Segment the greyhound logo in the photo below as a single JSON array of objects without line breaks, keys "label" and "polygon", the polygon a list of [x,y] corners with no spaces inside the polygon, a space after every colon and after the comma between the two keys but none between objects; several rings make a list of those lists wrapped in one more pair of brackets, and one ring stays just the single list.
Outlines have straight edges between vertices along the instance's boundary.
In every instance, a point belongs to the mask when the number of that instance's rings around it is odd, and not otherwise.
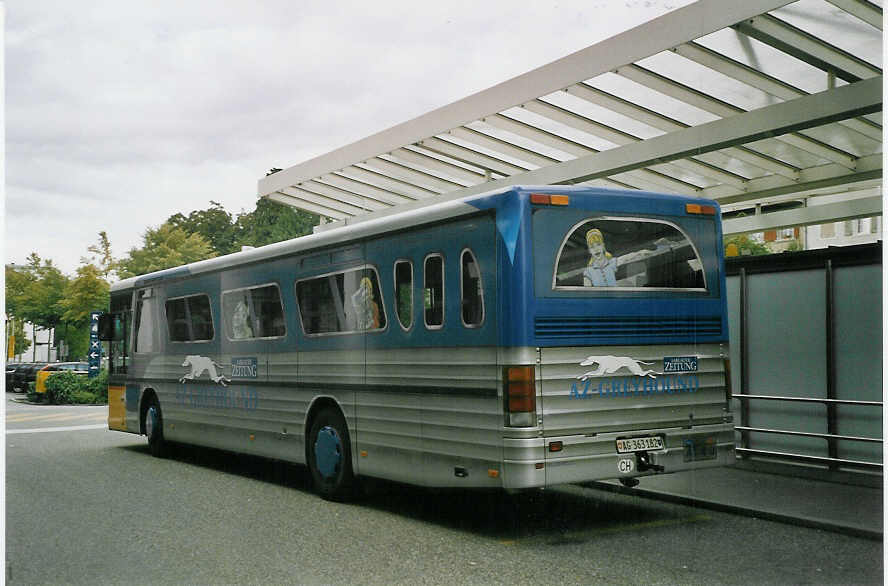
[{"label": "greyhound logo", "polygon": [[216,368],[222,369],[222,366],[216,363],[210,358],[197,355],[187,355],[182,366],[191,368],[190,373],[184,375],[179,381],[183,383],[187,380],[196,380],[206,372],[213,381],[225,387],[230,380],[223,375],[217,372]]},{"label": "greyhound logo", "polygon": [[590,356],[581,362],[579,366],[593,366],[593,369],[577,377],[581,381],[585,381],[590,378],[604,376],[613,374],[623,368],[638,376],[654,378],[659,374],[653,370],[646,370],[641,365],[650,365],[654,363],[640,361],[627,357],[620,357],[609,355],[607,356]]}]

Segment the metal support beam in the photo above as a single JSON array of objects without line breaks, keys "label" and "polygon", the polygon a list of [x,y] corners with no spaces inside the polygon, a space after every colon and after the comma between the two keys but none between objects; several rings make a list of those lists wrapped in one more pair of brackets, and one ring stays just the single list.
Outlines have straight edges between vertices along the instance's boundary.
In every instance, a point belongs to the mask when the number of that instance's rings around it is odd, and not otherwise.
[{"label": "metal support beam", "polygon": [[[769,106],[750,112],[692,127],[630,145],[605,151],[498,181],[513,184],[520,182],[534,184],[571,183],[604,176],[719,149],[735,144],[758,140],[882,110],[881,76],[798,99]],[[466,194],[464,190],[452,195],[456,197]]]},{"label": "metal support beam", "polygon": [[[746,110],[654,73],[638,66],[632,65],[616,70],[615,72],[644,86],[718,116],[724,118],[745,112]],[[837,163],[851,169],[856,167],[856,158],[848,153],[805,135],[800,134],[787,134],[776,139],[823,159]]]},{"label": "metal support beam", "polygon": [[[783,100],[790,100],[810,94],[787,83],[709,49],[695,42],[690,42],[674,48],[675,53],[712,70],[723,74],[770,95]],[[865,118],[858,118],[838,122],[838,124],[860,133],[876,141],[882,142],[882,130],[881,126]],[[829,88],[836,87],[833,83]]]},{"label": "metal support beam", "polygon": [[[618,113],[668,133],[679,131],[691,126],[607,93],[583,83],[564,89],[567,92],[597,105]],[[796,179],[798,170],[794,167],[762,154],[746,147],[726,146],[724,154],[742,160],[747,163],[772,172],[780,174],[791,179]]]},{"label": "metal support beam", "polygon": [[[456,199],[511,185],[574,184],[611,176],[655,164],[722,149],[727,145],[762,139],[878,111],[882,109],[881,76],[775,105],[719,120],[616,148],[444,194],[437,201]],[[834,170],[818,180],[814,174],[820,167],[804,170],[811,175],[811,181],[803,186],[774,185],[775,193],[789,193],[803,189],[815,189],[840,182]],[[881,176],[881,162],[875,162],[879,155],[860,159],[857,170],[852,172],[837,165],[852,181],[870,179]],[[863,173],[860,168],[865,161],[872,167]],[[411,209],[418,204],[408,204],[400,209]],[[348,223],[370,218],[366,216]]]},{"label": "metal support beam", "polygon": [[429,190],[413,184],[395,179],[372,170],[354,165],[336,172],[341,175],[368,183],[378,187],[410,198],[414,201],[424,199],[437,194],[437,192]]},{"label": "metal support beam", "polygon": [[279,192],[267,195],[268,199],[288,206],[295,207],[315,213],[319,215],[337,220],[343,220],[351,216],[350,215],[334,209],[319,205],[313,202]]},{"label": "metal support beam", "polygon": [[820,224],[881,215],[882,211],[882,197],[867,197],[828,204],[816,205],[778,212],[774,212],[724,220],[723,225],[724,235],[761,232],[768,230]]},{"label": "metal support beam", "polygon": [[392,157],[406,164],[411,164],[419,166],[435,173],[440,176],[464,183],[468,185],[474,185],[485,181],[485,175],[481,173],[430,156],[418,151],[406,148],[401,148],[395,150],[390,153]]},{"label": "metal support beam", "polygon": [[379,201],[392,205],[396,205],[415,201],[415,199],[407,197],[389,190],[385,190],[365,182],[359,181],[339,174],[331,173],[319,177],[317,181],[355,193],[365,194]]},{"label": "metal support beam", "polygon": [[703,189],[699,195],[717,200],[723,205],[765,199],[787,194],[813,191],[842,184],[849,184],[881,178],[883,173],[881,153],[859,159],[857,167],[853,172],[837,164],[823,165],[802,170],[797,181],[789,181],[782,177],[772,175],[750,180],[747,193],[733,196],[721,186]]},{"label": "metal support beam", "polygon": [[367,208],[359,205],[348,204],[333,198],[298,187],[288,187],[280,190],[280,194],[291,197],[297,200],[310,202],[328,209],[337,211],[347,216],[353,216],[367,213]]},{"label": "metal support beam", "polygon": [[880,69],[781,20],[768,14],[763,14],[739,23],[735,27],[738,31],[773,47],[824,71],[833,72],[840,78],[850,83],[863,79],[871,78],[883,74]]},{"label": "metal support beam", "polygon": [[415,144],[428,150],[483,169],[490,172],[505,176],[528,171],[528,168],[512,164],[495,157],[490,156],[450,141],[435,137],[429,137]]},{"label": "metal support beam", "polygon": [[865,0],[826,0],[839,8],[853,15],[863,21],[880,30],[883,30],[883,11],[881,7]]}]

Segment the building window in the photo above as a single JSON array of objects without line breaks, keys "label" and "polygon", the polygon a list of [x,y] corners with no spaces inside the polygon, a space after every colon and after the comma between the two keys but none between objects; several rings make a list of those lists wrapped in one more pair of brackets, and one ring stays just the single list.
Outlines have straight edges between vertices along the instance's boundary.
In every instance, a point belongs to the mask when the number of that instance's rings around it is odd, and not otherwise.
[{"label": "building window", "polygon": [[831,238],[835,237],[836,233],[835,228],[835,223],[830,223],[826,224],[822,224],[820,227],[820,232],[821,238]]}]

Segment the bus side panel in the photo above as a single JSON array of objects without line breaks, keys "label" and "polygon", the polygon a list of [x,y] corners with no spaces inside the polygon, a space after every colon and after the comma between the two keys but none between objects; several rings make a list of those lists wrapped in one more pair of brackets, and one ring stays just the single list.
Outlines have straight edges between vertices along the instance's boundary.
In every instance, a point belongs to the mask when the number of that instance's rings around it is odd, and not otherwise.
[{"label": "bus side panel", "polygon": [[[387,318],[386,332],[366,334],[367,351],[366,386],[357,395],[358,474],[433,486],[501,486],[502,405],[497,397],[496,314],[496,229],[492,214],[481,215],[367,243],[367,260],[379,269]],[[461,254],[469,249],[480,267],[485,316],[480,325],[466,326],[462,320],[461,289]],[[425,325],[424,261],[431,254],[441,255],[444,267],[444,324],[438,328]],[[394,287],[394,263],[407,260],[413,267],[413,312],[406,325],[398,316]]]}]

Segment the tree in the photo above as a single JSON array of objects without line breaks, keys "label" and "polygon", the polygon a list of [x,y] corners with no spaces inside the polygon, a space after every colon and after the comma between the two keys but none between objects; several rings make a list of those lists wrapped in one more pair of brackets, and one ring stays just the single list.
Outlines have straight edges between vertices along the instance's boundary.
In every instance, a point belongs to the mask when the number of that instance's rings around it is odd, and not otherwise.
[{"label": "tree", "polygon": [[209,243],[202,235],[195,233],[189,233],[168,223],[166,223],[155,229],[149,228],[143,236],[144,245],[141,249],[133,248],[129,251],[128,256],[118,261],[118,273],[121,278],[127,278],[206,259],[217,256]]},{"label": "tree", "polygon": [[32,253],[28,258],[28,265],[24,268],[26,285],[15,303],[16,308],[15,315],[35,325],[45,329],[52,329],[61,322],[64,309],[61,304],[68,279],[60,270],[53,265],[51,260],[42,260],[37,253]]},{"label": "tree", "polygon": [[101,269],[92,264],[85,264],[77,269],[77,276],[68,282],[61,305],[64,310],[62,317],[64,321],[77,327],[89,324],[90,320],[90,312],[98,310],[102,310],[108,307],[110,298],[108,282],[103,279]]},{"label": "tree", "polygon": [[81,258],[81,263],[86,264],[92,264],[98,267],[103,277],[107,279],[116,268],[116,264],[112,256],[110,241],[105,230],[98,233],[99,238],[98,243],[90,246],[86,249],[94,255],[90,258]]},{"label": "tree", "polygon": [[239,249],[236,243],[238,234],[233,217],[219,202],[210,200],[210,208],[203,210],[194,210],[187,217],[180,213],[175,214],[169,217],[165,223],[183,230],[189,234],[198,234],[208,241],[216,255],[223,255],[235,252]]},{"label": "tree", "polygon": [[752,239],[747,235],[735,235],[724,239],[725,253],[726,257],[772,254],[772,252],[767,246]]},{"label": "tree", "polygon": [[238,245],[261,246],[294,238],[311,233],[313,228],[318,222],[318,216],[263,198],[257,201],[256,208],[253,212],[239,214],[236,221],[239,234]]}]

